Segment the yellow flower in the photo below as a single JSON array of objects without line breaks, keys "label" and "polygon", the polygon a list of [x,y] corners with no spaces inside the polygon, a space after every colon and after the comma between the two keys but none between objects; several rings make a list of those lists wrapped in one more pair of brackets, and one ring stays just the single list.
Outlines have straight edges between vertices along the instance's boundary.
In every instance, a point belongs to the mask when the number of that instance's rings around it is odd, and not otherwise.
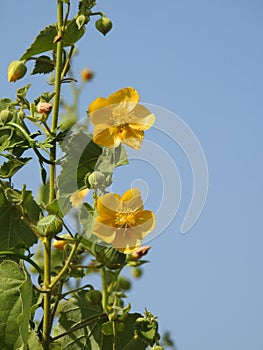
[{"label": "yellow flower", "polygon": [[70,201],[73,207],[77,209],[78,208],[82,205],[84,198],[88,195],[89,191],[89,189],[83,189],[85,190],[77,191],[70,196]]},{"label": "yellow flower", "polygon": [[139,104],[140,97],[137,91],[134,88],[128,87],[120,90],[112,94],[107,98],[99,97],[90,104],[88,108],[88,112],[91,120],[94,125],[94,132],[93,141],[100,145],[108,147],[115,147],[119,146],[121,142],[137,150],[141,148],[142,142],[144,138],[144,131],[150,128],[155,123],[155,116],[145,107]]},{"label": "yellow flower", "polygon": [[127,254],[135,250],[141,246],[141,242],[144,237],[154,229],[155,223],[155,217],[153,212],[148,210],[144,210],[140,192],[137,188],[133,188],[125,192],[122,196],[112,193],[106,194],[98,198],[97,207],[98,216],[95,220],[92,232],[105,242],[110,244],[117,249]]}]

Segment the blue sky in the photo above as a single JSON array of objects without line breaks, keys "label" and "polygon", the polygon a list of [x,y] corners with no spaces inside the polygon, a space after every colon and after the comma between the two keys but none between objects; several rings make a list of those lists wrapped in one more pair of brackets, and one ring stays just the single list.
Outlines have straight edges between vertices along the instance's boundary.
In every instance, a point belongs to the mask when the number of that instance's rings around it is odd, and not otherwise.
[{"label": "blue sky", "polygon": [[[149,255],[150,264],[145,267],[144,278],[136,283],[130,297],[134,310],[142,311],[145,306],[159,317],[162,330],[171,330],[179,350],[259,350],[263,348],[262,329],[263,300],[262,263],[262,212],[263,178],[262,155],[262,116],[263,48],[262,44],[263,28],[263,4],[261,0],[169,0],[163,3],[156,0],[135,1],[115,0],[111,1],[98,1],[97,9],[106,13],[113,20],[113,31],[104,38],[89,24],[87,35],[78,43],[79,53],[73,65],[76,73],[88,65],[96,74],[94,81],[85,90],[81,99],[81,114],[84,118],[87,106],[95,97],[107,95],[125,86],[134,86],[140,93],[142,101],[166,108],[181,117],[194,132],[202,146],[206,156],[210,178],[208,196],[202,215],[189,233],[181,235],[179,230],[190,200],[192,191],[192,181],[191,170],[182,150],[162,136],[159,141],[153,131],[145,136],[157,143],[171,155],[180,173],[182,184],[182,202],[174,221],[163,234],[151,241],[152,248]],[[46,89],[45,78],[27,77],[24,81],[13,84],[7,84],[6,73],[9,62],[20,57],[40,29],[55,21],[55,1],[16,1],[1,3],[0,19],[1,39],[0,66],[1,97],[14,97],[16,89],[28,82],[32,83],[31,93],[33,98]],[[158,169],[159,174],[149,176],[151,169],[141,170],[149,189],[149,207],[155,207],[159,199],[161,181],[165,176],[165,169]],[[137,173],[132,170],[126,183],[132,182]],[[120,183],[120,193],[125,186]]]}]

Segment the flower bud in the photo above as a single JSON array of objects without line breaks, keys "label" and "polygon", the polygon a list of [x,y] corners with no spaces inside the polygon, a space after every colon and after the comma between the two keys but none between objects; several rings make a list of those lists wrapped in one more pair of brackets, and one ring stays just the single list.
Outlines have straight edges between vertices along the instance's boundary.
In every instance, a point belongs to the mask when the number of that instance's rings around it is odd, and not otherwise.
[{"label": "flower bud", "polygon": [[131,288],[131,284],[130,280],[129,280],[126,278],[122,276],[120,276],[118,280],[118,284],[120,289],[127,290],[129,290]]},{"label": "flower bud", "polygon": [[9,109],[5,109],[1,111],[0,114],[0,122],[4,124],[12,120],[13,116],[13,114]]},{"label": "flower bud", "polygon": [[157,345],[153,346],[150,350],[164,350],[164,348],[163,347],[159,345]]},{"label": "flower bud", "polygon": [[105,180],[105,175],[102,173],[98,171],[95,171],[88,176],[88,180],[90,184],[91,188],[97,188],[104,184]]},{"label": "flower bud", "polygon": [[12,62],[11,62],[8,68],[8,82],[14,82],[20,79],[25,75],[27,71],[27,67],[25,65],[23,61],[16,60]]},{"label": "flower bud", "polygon": [[149,246],[142,246],[144,247],[140,247],[131,254],[132,258],[132,260],[138,260],[143,256],[147,254],[151,247]]},{"label": "flower bud", "polygon": [[112,23],[110,19],[104,16],[101,17],[101,18],[96,21],[95,25],[98,31],[102,33],[105,36],[112,28]]},{"label": "flower bud", "polygon": [[132,272],[133,277],[137,279],[141,277],[143,273],[143,270],[137,267],[133,268],[131,272]]},{"label": "flower bud", "polygon": [[62,221],[54,215],[47,215],[47,216],[40,219],[37,225],[38,230],[42,236],[47,236],[51,237],[56,235],[57,233],[61,232],[62,228]]},{"label": "flower bud", "polygon": [[81,73],[81,77],[84,82],[90,81],[92,78],[93,80],[94,74],[90,69],[86,68],[82,70]]},{"label": "flower bud", "polygon": [[52,104],[45,102],[39,102],[37,106],[37,112],[41,114],[49,114],[51,112],[52,108]]}]

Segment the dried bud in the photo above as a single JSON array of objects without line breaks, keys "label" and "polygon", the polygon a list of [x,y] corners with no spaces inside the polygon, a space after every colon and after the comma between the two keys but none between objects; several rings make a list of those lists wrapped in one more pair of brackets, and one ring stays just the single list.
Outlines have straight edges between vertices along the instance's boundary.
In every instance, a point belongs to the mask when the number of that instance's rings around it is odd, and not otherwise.
[{"label": "dried bud", "polygon": [[82,70],[81,73],[81,77],[84,82],[90,81],[92,78],[93,80],[94,74],[90,69],[86,68]]},{"label": "dried bud", "polygon": [[143,246],[145,247],[141,247],[134,251],[131,255],[132,255],[132,259],[137,260],[138,260],[143,256],[147,254],[151,247],[149,246]]},{"label": "dried bud", "polygon": [[51,112],[52,108],[52,104],[45,102],[39,102],[37,106],[37,112],[41,114],[49,114]]},{"label": "dried bud", "polygon": [[98,31],[105,35],[112,29],[112,23],[110,19],[104,16],[101,17],[101,18],[96,21],[95,25]]},{"label": "dried bud", "polygon": [[27,70],[27,69],[23,61],[16,60],[12,62],[11,62],[8,68],[8,82],[14,82],[20,79],[26,74]]}]

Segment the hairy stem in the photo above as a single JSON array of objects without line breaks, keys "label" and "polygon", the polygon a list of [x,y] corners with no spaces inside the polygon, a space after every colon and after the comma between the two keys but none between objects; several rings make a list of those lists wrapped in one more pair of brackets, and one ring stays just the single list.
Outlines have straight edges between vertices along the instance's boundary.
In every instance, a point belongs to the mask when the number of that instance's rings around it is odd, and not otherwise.
[{"label": "hairy stem", "polygon": [[[53,109],[51,131],[53,133],[55,133],[57,128],[58,122],[59,108],[61,85],[61,71],[62,61],[63,39],[63,35],[62,31],[63,25],[63,0],[57,0],[57,22],[58,32],[61,37],[57,44],[56,57],[56,65],[55,88],[54,104]],[[50,335],[52,322],[51,321],[52,317],[51,304],[51,291],[44,294],[44,306],[43,329],[43,346],[44,350],[49,350],[49,347],[51,339]],[[44,288],[48,289],[50,287],[51,277],[51,237],[46,237],[43,243],[44,243]],[[54,144],[50,151],[50,162],[51,162],[49,175],[50,179],[50,183],[49,202],[52,202],[56,198],[55,189],[55,177],[56,145],[56,141],[54,141]]]},{"label": "hairy stem", "polygon": [[104,265],[101,269],[102,283],[102,304],[104,312],[107,313],[108,297],[108,289],[106,275],[106,270]]}]

